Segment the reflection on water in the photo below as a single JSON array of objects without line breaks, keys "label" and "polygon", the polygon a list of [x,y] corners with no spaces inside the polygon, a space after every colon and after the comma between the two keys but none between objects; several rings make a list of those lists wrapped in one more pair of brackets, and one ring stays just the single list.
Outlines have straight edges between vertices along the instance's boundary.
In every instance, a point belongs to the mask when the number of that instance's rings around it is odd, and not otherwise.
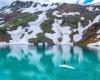
[{"label": "reflection on water", "polygon": [[[62,45],[64,46],[59,45],[51,46],[41,46],[23,45],[8,45],[10,46],[6,46],[0,47],[0,80],[99,80],[100,78],[100,51],[98,50],[96,50],[74,46]],[[75,68],[75,70],[72,69],[68,67],[60,67],[58,66],[63,64],[65,64],[67,65]]]}]

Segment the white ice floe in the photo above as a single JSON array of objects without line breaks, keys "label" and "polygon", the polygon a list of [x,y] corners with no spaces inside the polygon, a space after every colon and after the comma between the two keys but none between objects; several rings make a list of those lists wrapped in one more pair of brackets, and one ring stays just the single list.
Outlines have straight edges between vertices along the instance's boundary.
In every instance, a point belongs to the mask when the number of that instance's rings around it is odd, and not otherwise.
[{"label": "white ice floe", "polygon": [[74,67],[70,66],[66,64],[61,64],[63,65],[59,65],[59,67],[72,69],[77,69]]}]

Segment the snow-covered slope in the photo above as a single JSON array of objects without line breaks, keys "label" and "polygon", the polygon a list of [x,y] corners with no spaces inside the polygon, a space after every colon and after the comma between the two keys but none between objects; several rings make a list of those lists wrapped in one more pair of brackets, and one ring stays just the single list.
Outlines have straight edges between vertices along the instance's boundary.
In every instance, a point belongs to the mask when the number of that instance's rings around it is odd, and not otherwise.
[{"label": "snow-covered slope", "polygon": [[15,1],[17,2],[13,2],[10,6],[4,7],[0,10],[0,43],[15,44],[39,44],[41,43],[50,45],[57,44],[69,44],[86,45],[95,44],[100,46],[100,6],[87,5],[69,4],[63,3],[45,4],[36,3],[31,1],[25,2]]}]

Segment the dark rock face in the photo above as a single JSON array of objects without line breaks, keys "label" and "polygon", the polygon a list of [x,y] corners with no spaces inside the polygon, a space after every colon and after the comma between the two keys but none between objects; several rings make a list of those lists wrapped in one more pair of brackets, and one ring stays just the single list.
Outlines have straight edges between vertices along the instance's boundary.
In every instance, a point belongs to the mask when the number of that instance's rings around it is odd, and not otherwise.
[{"label": "dark rock face", "polygon": [[32,44],[38,45],[38,43],[42,43],[43,44],[47,43],[49,45],[54,45],[54,41],[53,43],[52,39],[47,38],[42,40],[43,41],[38,41],[38,39],[36,38],[31,38],[30,40],[29,38],[29,43],[34,43]]},{"label": "dark rock face", "polygon": [[28,31],[28,34],[32,34],[33,32],[34,31],[30,31],[29,33]]},{"label": "dark rock face", "polygon": [[80,16],[76,15],[74,16],[70,15],[66,17],[63,17],[63,22],[62,20],[61,26],[71,26],[69,27],[74,28],[78,27],[78,22],[81,21]]},{"label": "dark rock face", "polygon": [[38,15],[42,14],[42,11],[38,11],[34,13],[34,15]]},{"label": "dark rock face", "polygon": [[38,43],[36,38],[31,38],[30,40],[29,38],[29,43],[33,43],[33,44],[37,45]]},{"label": "dark rock face", "polygon": [[25,34],[22,34],[20,38],[21,40],[23,38]]},{"label": "dark rock face", "polygon": [[[93,35],[97,34],[97,32],[100,28],[100,23],[96,23],[94,24],[90,27],[84,32],[84,35],[87,34],[92,36]],[[83,35],[83,37],[84,37],[84,36]]]},{"label": "dark rock face", "polygon": [[58,41],[61,42],[62,40],[61,36],[59,39],[58,37]]},{"label": "dark rock face", "polygon": [[31,1],[24,2],[18,1],[16,1],[12,3],[10,7],[10,9],[11,7],[13,11],[19,10],[19,9],[23,8],[27,8],[31,6],[33,2]]},{"label": "dark rock face", "polygon": [[96,23],[91,26],[84,32],[82,40],[78,41],[80,42],[74,43],[80,45],[85,46],[90,43],[96,43],[94,42],[100,41],[100,38],[97,38],[98,35],[100,35],[100,33],[98,34],[97,32],[100,28],[100,23]]},{"label": "dark rock face", "polygon": [[42,7],[47,7],[49,5],[47,4],[43,4]]},{"label": "dark rock face", "polygon": [[45,41],[48,45],[54,45],[54,43],[52,39],[46,38]]},{"label": "dark rock face", "polygon": [[3,42],[10,42],[8,41],[12,39],[11,38],[10,34],[7,33],[6,30],[4,30],[0,29],[0,41]]},{"label": "dark rock face", "polygon": [[29,42],[37,45],[39,43],[43,43],[43,44],[47,43],[49,45],[54,45],[54,43],[52,39],[47,38],[44,34],[45,33],[39,33],[38,35],[37,33],[37,38],[33,38],[29,39]]},{"label": "dark rock face", "polygon": [[7,13],[4,17],[5,22],[6,22],[14,18],[14,17],[18,17],[16,16],[21,15],[21,11],[16,11],[16,12],[8,14]]},{"label": "dark rock face", "polygon": [[85,13],[89,12],[86,8],[81,6],[82,5],[72,4],[67,4],[65,3],[61,5],[57,8],[58,11],[62,13],[63,12],[68,12],[66,13],[73,12],[78,12]]}]

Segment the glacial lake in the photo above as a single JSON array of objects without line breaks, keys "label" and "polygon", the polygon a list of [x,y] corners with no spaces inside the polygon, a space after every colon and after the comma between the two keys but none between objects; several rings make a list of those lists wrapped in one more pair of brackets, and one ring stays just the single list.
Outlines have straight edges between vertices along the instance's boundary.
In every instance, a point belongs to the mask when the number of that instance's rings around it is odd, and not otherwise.
[{"label": "glacial lake", "polygon": [[87,48],[76,46],[62,45],[64,46],[59,45],[51,46],[46,46],[38,45],[40,46],[24,45],[10,45],[8,46],[0,46],[0,80],[100,80],[100,50]]}]

